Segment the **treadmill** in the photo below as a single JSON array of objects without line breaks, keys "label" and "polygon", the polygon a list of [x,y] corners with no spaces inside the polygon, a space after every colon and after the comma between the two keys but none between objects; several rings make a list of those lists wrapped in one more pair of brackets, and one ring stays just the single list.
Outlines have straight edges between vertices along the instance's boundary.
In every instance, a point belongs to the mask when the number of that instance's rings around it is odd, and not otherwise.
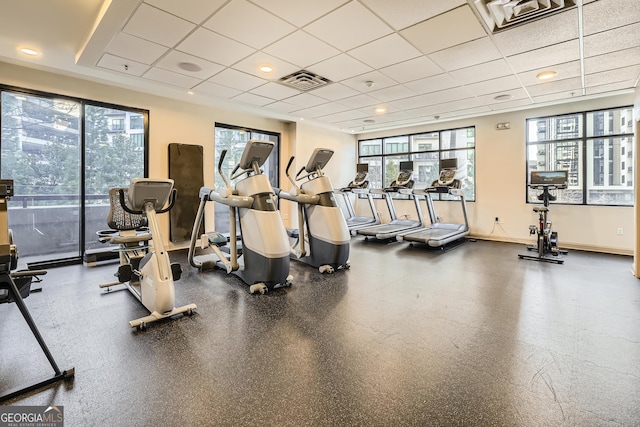
[{"label": "treadmill", "polygon": [[[440,174],[439,179],[433,182],[431,186],[425,189],[413,191],[414,197],[419,196],[423,196],[426,201],[431,222],[430,226],[407,232],[398,234],[395,238],[399,241],[403,241],[425,243],[432,247],[440,247],[463,238],[470,233],[466,208],[466,204],[460,180],[454,178],[457,170],[457,158],[440,160]],[[464,220],[464,224],[439,222],[433,205],[432,194],[449,194],[458,197],[461,203]]]},{"label": "treadmill", "polygon": [[[355,235],[355,230],[361,228],[379,224],[380,220],[374,204],[373,197],[368,188],[369,183],[366,179],[368,174],[368,163],[357,163],[357,173],[354,179],[350,182],[348,186],[335,191],[342,194],[345,201],[346,208],[349,215],[346,222],[351,235]],[[373,216],[356,216],[354,208],[349,193],[353,193],[357,197],[360,195],[366,195],[372,215]]]},{"label": "treadmill", "polygon": [[[412,179],[413,171],[413,161],[404,161],[400,163],[400,171],[397,177],[390,186],[380,190],[371,190],[371,193],[378,194],[382,194],[387,204],[390,215],[391,221],[387,223],[357,229],[356,233],[363,236],[367,239],[372,236],[379,240],[387,240],[396,238],[398,234],[423,227],[423,217],[418,198],[414,197],[412,193],[414,182]],[[419,220],[398,219],[396,213],[392,197],[393,193],[409,195],[414,201],[417,214]]]}]

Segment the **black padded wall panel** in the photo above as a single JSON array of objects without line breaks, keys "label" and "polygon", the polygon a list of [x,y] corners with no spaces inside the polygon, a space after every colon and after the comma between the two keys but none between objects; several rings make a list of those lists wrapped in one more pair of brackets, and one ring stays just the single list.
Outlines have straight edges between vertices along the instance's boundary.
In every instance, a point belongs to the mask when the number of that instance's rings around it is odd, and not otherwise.
[{"label": "black padded wall panel", "polygon": [[174,180],[174,185],[177,190],[177,197],[176,204],[170,212],[170,242],[180,242],[189,241],[191,234],[199,203],[199,190],[204,185],[203,174],[203,146],[177,143],[170,143],[169,148],[169,178]]}]

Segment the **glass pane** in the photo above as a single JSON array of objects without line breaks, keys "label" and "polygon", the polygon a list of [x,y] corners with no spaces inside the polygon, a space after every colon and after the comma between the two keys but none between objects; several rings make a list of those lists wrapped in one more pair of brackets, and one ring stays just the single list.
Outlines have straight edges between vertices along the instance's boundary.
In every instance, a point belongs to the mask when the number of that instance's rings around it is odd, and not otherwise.
[{"label": "glass pane", "polygon": [[621,138],[604,138],[587,140],[587,204],[624,205],[632,206],[634,202],[633,171],[634,160],[633,156],[634,148],[634,140],[632,136]]},{"label": "glass pane", "polygon": [[465,129],[460,129],[445,131],[440,132],[441,140],[441,149],[446,150],[460,148],[467,148],[475,146],[475,133],[472,128],[463,128]]},{"label": "glass pane", "polygon": [[382,154],[382,139],[375,139],[373,140],[363,140],[359,141],[359,156],[379,155]]},{"label": "glass pane", "polygon": [[[461,180],[461,187],[464,191],[464,196],[466,201],[475,201],[475,149],[470,149],[466,150],[457,150],[442,153],[442,159],[457,158],[458,167],[455,178]],[[442,200],[460,200],[456,197],[447,195],[443,195]]]},{"label": "glass pane", "polygon": [[15,196],[8,203],[8,221],[21,257],[22,262],[44,260],[48,260],[79,256],[80,186],[80,104],[63,100],[32,96],[9,92],[2,92],[1,175],[3,179],[13,179]]},{"label": "glass pane", "polygon": [[85,189],[86,193],[85,208],[85,249],[104,249],[105,245],[97,240],[96,232],[107,228],[106,222],[109,211],[109,203],[108,194],[110,188],[121,187],[127,187],[133,178],[144,177],[144,126],[140,126],[144,121],[144,116],[140,113],[91,105],[86,105],[85,110]]},{"label": "glass pane", "polygon": [[541,141],[549,141],[579,138],[583,136],[582,128],[582,114],[574,114],[563,116],[542,118],[536,119],[527,119],[527,142],[530,143]]},{"label": "glass pane", "polygon": [[[543,171],[568,170],[568,188],[563,190],[557,190],[557,203],[566,203],[581,204],[583,201],[583,195],[581,175],[582,169],[582,151],[580,141],[562,141],[564,142],[528,145],[528,161],[527,180],[529,182],[531,171]],[[541,191],[529,188],[527,195],[527,202],[532,203],[538,203],[537,196]]]},{"label": "glass pane", "polygon": [[439,151],[422,153],[412,155],[412,159],[414,162],[414,174],[415,188],[425,188],[431,186],[434,181],[438,179],[439,175]]},{"label": "glass pane", "polygon": [[402,156],[386,156],[384,159],[385,170],[384,171],[384,187],[390,186],[393,181],[397,178],[400,171],[400,161],[408,161],[408,155]]},{"label": "glass pane", "polygon": [[382,183],[382,157],[368,157],[366,158],[359,159],[359,163],[364,163],[368,164],[368,174],[367,179],[369,182],[369,188],[378,189],[383,188]]},{"label": "glass pane", "polygon": [[619,109],[591,112],[587,113],[587,137],[599,136],[603,136],[628,133],[633,134],[633,108],[625,108],[623,109]]},{"label": "glass pane", "polygon": [[384,154],[406,153],[409,151],[408,136],[398,136],[400,137],[384,138]]},{"label": "glass pane", "polygon": [[428,133],[411,136],[411,149],[413,153],[429,151],[437,151],[439,148],[439,133],[437,132]]}]

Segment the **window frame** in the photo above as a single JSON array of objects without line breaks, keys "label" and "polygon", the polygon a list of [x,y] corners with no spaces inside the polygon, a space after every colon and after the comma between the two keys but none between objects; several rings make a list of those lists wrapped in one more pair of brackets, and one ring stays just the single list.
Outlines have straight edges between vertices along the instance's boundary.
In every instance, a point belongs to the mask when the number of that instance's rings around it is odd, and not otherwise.
[{"label": "window frame", "polygon": [[[525,119],[525,181],[526,185],[525,200],[526,204],[541,204],[537,199],[532,198],[532,193],[528,187],[530,176],[530,169],[529,146],[546,145],[550,147],[573,142],[577,143],[580,158],[578,160],[578,187],[573,187],[582,191],[582,200],[578,202],[572,202],[564,200],[559,200],[554,204],[576,206],[633,207],[634,204],[596,203],[589,203],[589,180],[593,175],[593,154],[589,155],[589,147],[593,148],[593,143],[598,140],[609,140],[625,138],[630,138],[632,142],[632,150],[627,149],[621,155],[628,157],[626,153],[635,151],[637,142],[633,130],[629,133],[621,133],[617,132],[603,135],[590,135],[587,117],[591,114],[602,112],[609,112],[629,110],[633,109],[632,105],[619,106],[545,116],[530,117]],[[581,123],[581,129],[578,136],[569,138],[549,139],[530,141],[529,134],[529,123],[541,120],[546,120],[572,116],[578,118]],[[632,191],[635,191],[635,176],[632,185]],[[625,175],[621,175],[622,182]]]},{"label": "window frame", "polygon": [[[357,139],[357,153],[358,163],[362,163],[369,159],[381,161],[381,168],[380,185],[384,186],[387,179],[385,167],[387,158],[397,158],[401,156],[405,156],[415,162],[416,162],[415,156],[424,155],[424,154],[431,155],[437,153],[438,160],[450,158],[447,154],[464,151],[473,153],[473,174],[467,178],[474,184],[471,190],[473,197],[469,198],[465,195],[465,200],[469,202],[475,202],[477,198],[477,190],[475,182],[477,134],[475,125],[451,128],[425,131],[406,134],[392,135],[381,137]],[[467,138],[471,138],[470,133],[472,129],[473,137],[473,146],[449,148],[443,148],[443,140],[442,135],[448,132],[454,133],[461,130],[466,130]],[[431,135],[434,139],[437,134],[437,148],[425,149],[421,150],[417,149],[417,144],[414,138],[421,135]],[[407,142],[408,151],[398,152],[386,152],[387,140],[391,143],[397,143],[404,137]],[[378,142],[381,148],[379,153],[369,154],[362,154],[363,143],[369,142]],[[451,201],[456,200],[439,194],[433,196],[434,200]],[[418,171],[417,171],[414,164],[414,177]]]}]

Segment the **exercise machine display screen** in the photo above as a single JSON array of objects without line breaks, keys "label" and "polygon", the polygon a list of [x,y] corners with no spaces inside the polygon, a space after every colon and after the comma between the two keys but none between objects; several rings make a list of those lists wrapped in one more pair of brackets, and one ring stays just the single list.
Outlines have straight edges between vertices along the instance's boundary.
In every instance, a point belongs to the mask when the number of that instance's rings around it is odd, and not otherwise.
[{"label": "exercise machine display screen", "polygon": [[543,185],[559,187],[566,187],[568,179],[568,174],[566,170],[564,171],[532,171],[530,177],[530,185],[535,186],[539,186]]}]

